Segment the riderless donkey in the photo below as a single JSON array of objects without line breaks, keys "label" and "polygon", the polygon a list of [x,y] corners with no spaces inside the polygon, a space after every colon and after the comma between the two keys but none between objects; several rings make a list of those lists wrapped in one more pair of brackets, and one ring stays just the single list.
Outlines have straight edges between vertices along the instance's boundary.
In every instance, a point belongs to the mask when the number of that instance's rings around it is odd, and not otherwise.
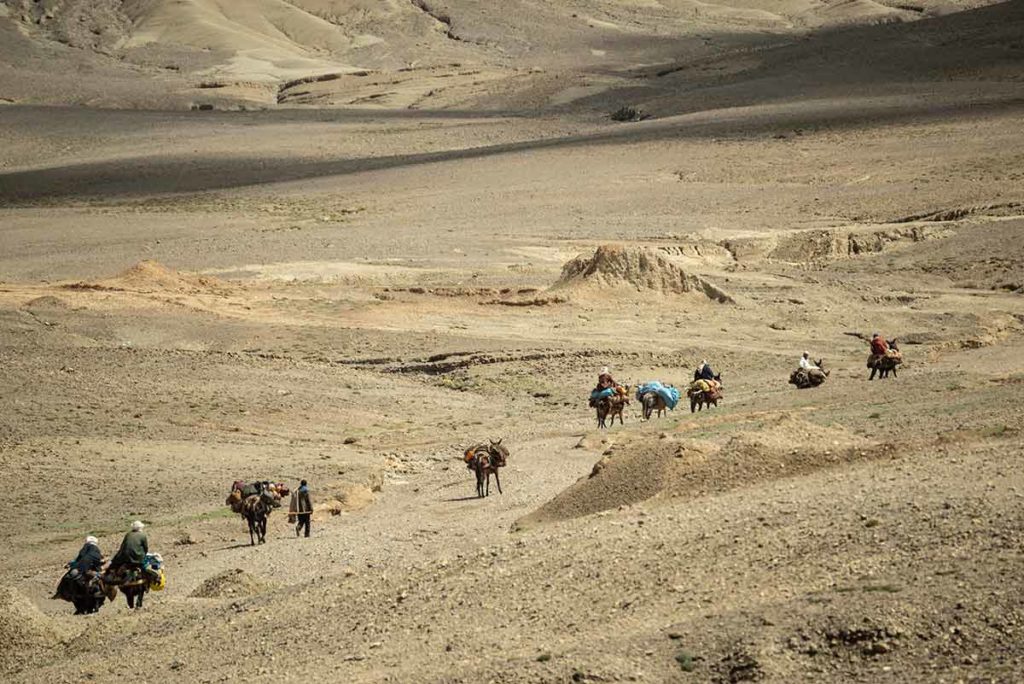
[{"label": "riderless donkey", "polygon": [[265,543],[267,528],[267,519],[273,508],[280,507],[280,498],[275,494],[265,491],[259,494],[249,496],[242,501],[241,508],[241,514],[248,524],[251,545],[255,545],[257,541],[261,544]]},{"label": "riderless donkey", "polygon": [[475,472],[477,484],[477,496],[481,498],[488,496],[490,477],[493,473],[500,495],[502,492],[500,482],[499,469],[506,466],[509,453],[508,449],[501,445],[501,439],[497,440],[489,440],[489,444],[479,444],[472,447],[465,452],[465,459],[467,463],[467,467]]}]

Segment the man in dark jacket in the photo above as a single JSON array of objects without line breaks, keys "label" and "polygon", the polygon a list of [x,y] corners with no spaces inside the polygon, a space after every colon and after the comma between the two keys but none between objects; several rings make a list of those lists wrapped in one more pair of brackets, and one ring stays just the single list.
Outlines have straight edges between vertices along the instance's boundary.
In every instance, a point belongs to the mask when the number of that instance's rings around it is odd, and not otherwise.
[{"label": "man in dark jacket", "polygon": [[311,517],[313,510],[310,493],[306,480],[302,480],[298,489],[295,494],[295,504],[294,508],[297,519],[296,530],[296,536],[299,536],[300,531],[304,529],[304,536],[308,538],[310,534]]},{"label": "man in dark jacket", "polygon": [[713,370],[710,366],[707,360],[703,360],[694,373],[694,381],[702,380],[710,381],[715,379],[715,374]]},{"label": "man in dark jacket", "polygon": [[85,542],[75,559],[69,564],[68,568],[77,570],[83,576],[88,576],[96,573],[101,569],[103,562],[103,557],[98,545],[98,541],[95,537],[90,535],[85,538]]},{"label": "man in dark jacket", "polygon": [[144,558],[148,551],[148,539],[143,530],[144,526],[142,522],[138,520],[132,523],[131,530],[124,537],[119,550],[110,563],[111,569],[116,567],[129,566],[141,569]]},{"label": "man in dark jacket", "polygon": [[85,538],[85,542],[74,560],[67,564],[68,571],[61,579],[53,597],[73,602],[76,608],[75,613],[94,612],[98,605],[89,603],[89,597],[98,598],[102,595],[102,590],[96,585],[95,581],[102,567],[103,559],[96,537],[90,535]]}]

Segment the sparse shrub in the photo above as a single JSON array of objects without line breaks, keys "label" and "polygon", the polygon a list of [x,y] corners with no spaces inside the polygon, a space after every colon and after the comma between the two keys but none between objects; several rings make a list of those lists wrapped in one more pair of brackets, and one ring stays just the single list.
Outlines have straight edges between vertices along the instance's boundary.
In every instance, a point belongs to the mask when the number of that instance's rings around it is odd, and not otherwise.
[{"label": "sparse shrub", "polygon": [[675,659],[683,671],[688,672],[692,672],[694,668],[694,656],[685,651],[680,651],[675,657]]},{"label": "sparse shrub", "polygon": [[635,122],[650,118],[649,115],[645,114],[639,107],[631,106],[623,106],[611,114],[610,117],[613,121],[622,122]]}]

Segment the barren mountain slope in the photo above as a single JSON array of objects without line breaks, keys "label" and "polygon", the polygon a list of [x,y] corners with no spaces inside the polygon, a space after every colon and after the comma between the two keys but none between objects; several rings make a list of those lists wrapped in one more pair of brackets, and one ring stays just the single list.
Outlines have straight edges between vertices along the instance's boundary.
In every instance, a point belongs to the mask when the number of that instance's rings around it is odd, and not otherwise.
[{"label": "barren mountain slope", "polygon": [[[163,0],[44,0],[5,0],[0,6],[0,29],[10,36],[0,53],[0,97],[26,103],[90,103],[113,107],[268,106],[283,104],[361,104],[377,106],[448,107],[486,95],[475,81],[494,81],[515,92],[538,88],[565,101],[622,84],[615,71],[788,41],[814,28],[910,21],[980,3],[925,2],[910,9],[871,2],[701,3],[538,2],[515,0],[496,6],[464,0],[431,0],[372,2],[361,0],[194,0],[185,4]],[[364,85],[348,82],[334,83],[326,94],[306,98],[278,90],[292,82],[366,71],[399,74],[408,97],[386,97],[387,90],[367,92]],[[449,81],[438,83],[436,69],[450,69],[452,64],[471,65],[481,79],[459,78],[458,72],[441,72]],[[135,95],[120,83],[126,80],[139,91]],[[165,87],[154,91],[151,82],[156,77]],[[561,82],[553,92],[550,79]],[[534,69],[551,72],[543,78]],[[451,91],[429,102],[440,91]]]}]

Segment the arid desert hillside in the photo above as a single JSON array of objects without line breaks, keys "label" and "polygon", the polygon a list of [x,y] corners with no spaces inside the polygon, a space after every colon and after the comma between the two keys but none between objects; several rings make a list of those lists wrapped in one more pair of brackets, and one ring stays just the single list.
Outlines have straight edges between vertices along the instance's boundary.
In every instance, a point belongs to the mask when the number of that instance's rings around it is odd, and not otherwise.
[{"label": "arid desert hillside", "polygon": [[[1,0],[0,23],[0,463],[10,493],[0,559],[0,675],[15,682],[225,681],[466,682],[1015,682],[1023,680],[1024,473],[1024,3],[914,0],[508,0]],[[167,586],[134,611],[120,595],[87,616],[52,595],[87,534],[109,559],[135,519],[165,563]],[[298,537],[284,510],[272,510],[262,545],[225,503],[235,480],[299,484],[312,488],[312,537]],[[605,430],[587,400],[605,366],[631,400]],[[481,498],[465,451],[500,441],[509,459]],[[872,379],[866,365],[873,332],[896,341],[904,357],[894,376]],[[686,391],[703,359],[721,376],[721,401],[693,412]],[[655,380],[683,391],[678,405],[645,421],[635,388]],[[829,372],[822,385],[801,390],[789,381],[804,351]]]}]

